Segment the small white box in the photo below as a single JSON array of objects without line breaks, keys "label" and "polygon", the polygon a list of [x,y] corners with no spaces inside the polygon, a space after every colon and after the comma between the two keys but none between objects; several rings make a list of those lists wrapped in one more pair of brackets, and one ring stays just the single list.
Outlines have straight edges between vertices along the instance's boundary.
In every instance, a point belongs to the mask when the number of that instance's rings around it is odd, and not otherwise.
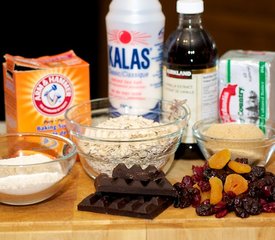
[{"label": "small white box", "polygon": [[230,50],[221,56],[219,64],[219,112],[221,116],[228,117],[235,115],[247,116],[253,122],[260,122],[264,124],[264,122],[270,120],[275,121],[275,52],[234,50]]}]

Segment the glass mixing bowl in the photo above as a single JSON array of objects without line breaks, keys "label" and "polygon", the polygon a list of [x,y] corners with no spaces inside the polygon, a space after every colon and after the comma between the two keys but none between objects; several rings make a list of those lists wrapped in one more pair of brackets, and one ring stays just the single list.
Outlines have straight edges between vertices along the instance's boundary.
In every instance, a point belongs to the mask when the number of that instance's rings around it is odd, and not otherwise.
[{"label": "glass mixing bowl", "polygon": [[23,205],[34,204],[50,198],[60,191],[65,188],[70,179],[73,166],[75,162],[77,153],[75,144],[69,139],[62,136],[45,133],[15,133],[11,134],[0,134],[0,202],[2,203],[14,205]]},{"label": "glass mixing bowl", "polygon": [[188,122],[189,112],[186,106],[176,102],[160,101],[158,106],[151,110],[145,109],[143,104],[134,108],[130,108],[126,106],[122,106],[118,109],[114,109],[109,98],[100,98],[76,105],[68,109],[65,114],[66,125],[71,138],[77,147],[82,165],[86,172],[93,178],[102,172],[111,175],[113,168],[120,163],[124,163],[128,168],[135,164],[141,165],[142,168],[152,165],[165,172],[169,169],[174,159],[174,155]]}]

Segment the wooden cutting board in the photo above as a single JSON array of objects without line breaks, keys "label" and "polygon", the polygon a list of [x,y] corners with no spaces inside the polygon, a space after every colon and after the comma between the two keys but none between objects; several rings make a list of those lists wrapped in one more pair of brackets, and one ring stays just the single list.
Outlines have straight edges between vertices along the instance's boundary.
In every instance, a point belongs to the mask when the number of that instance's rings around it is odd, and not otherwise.
[{"label": "wooden cutting board", "polygon": [[[157,217],[153,220],[149,220],[79,211],[77,209],[77,204],[84,198],[94,191],[93,181],[83,170],[79,162],[77,162],[74,167],[71,178],[64,191],[47,201],[37,204],[29,206],[16,206],[0,205],[0,240],[12,240],[16,239],[25,240],[32,240],[79,239],[83,240],[88,239],[105,240],[111,239],[120,240],[127,239],[136,240],[151,239],[158,240],[177,239],[194,240],[207,239],[230,240],[234,239],[267,240],[275,240],[275,214],[271,213],[265,213],[244,219],[238,218],[234,214],[230,214],[223,218],[218,219],[213,216],[207,217],[201,217],[196,215],[194,208],[178,209],[171,206]],[[173,165],[167,176],[169,180],[173,183],[180,181],[183,176],[187,174],[191,174],[191,169],[192,165],[202,165],[203,161],[176,160]],[[275,162],[269,166],[269,170],[275,172]]]}]

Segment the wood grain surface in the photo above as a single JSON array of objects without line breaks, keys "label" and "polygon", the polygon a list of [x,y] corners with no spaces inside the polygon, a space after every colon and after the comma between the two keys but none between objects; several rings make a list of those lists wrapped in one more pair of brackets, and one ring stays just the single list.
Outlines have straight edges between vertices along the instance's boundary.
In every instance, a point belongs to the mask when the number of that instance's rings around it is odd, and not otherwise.
[{"label": "wood grain surface", "polygon": [[[200,217],[196,215],[194,208],[178,209],[171,206],[157,217],[153,220],[149,220],[79,211],[77,209],[77,205],[81,200],[94,191],[93,181],[83,170],[78,161],[74,166],[70,181],[62,192],[50,199],[41,203],[29,206],[16,206],[0,205],[0,239],[3,240],[32,240],[79,239],[84,240],[88,239],[105,240],[113,239],[118,240],[129,239],[133,240],[154,239],[161,240],[174,239],[196,240],[205,239],[234,240],[239,239],[262,240],[274,240],[275,232],[275,214],[267,213],[243,219],[237,217],[233,214],[230,214],[224,218],[218,219],[213,216],[207,217]],[[191,174],[191,169],[192,165],[201,165],[204,161],[196,160],[198,161],[176,160],[173,165],[167,176],[169,180],[173,183],[180,180],[185,174]],[[275,172],[275,163],[271,163],[269,170]]]}]

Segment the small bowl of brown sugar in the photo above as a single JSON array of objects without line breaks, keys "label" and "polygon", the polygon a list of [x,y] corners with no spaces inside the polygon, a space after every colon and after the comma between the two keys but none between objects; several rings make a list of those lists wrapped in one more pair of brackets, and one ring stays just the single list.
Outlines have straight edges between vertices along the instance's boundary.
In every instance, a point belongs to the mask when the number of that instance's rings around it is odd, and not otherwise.
[{"label": "small bowl of brown sugar", "polygon": [[233,116],[225,118],[226,117],[210,118],[197,121],[193,126],[193,134],[202,153],[206,160],[215,153],[225,148],[230,149],[232,155],[232,159],[241,158],[247,158],[250,162],[252,164],[264,166],[269,162],[275,159],[275,123],[259,118],[253,118],[241,116]]}]

